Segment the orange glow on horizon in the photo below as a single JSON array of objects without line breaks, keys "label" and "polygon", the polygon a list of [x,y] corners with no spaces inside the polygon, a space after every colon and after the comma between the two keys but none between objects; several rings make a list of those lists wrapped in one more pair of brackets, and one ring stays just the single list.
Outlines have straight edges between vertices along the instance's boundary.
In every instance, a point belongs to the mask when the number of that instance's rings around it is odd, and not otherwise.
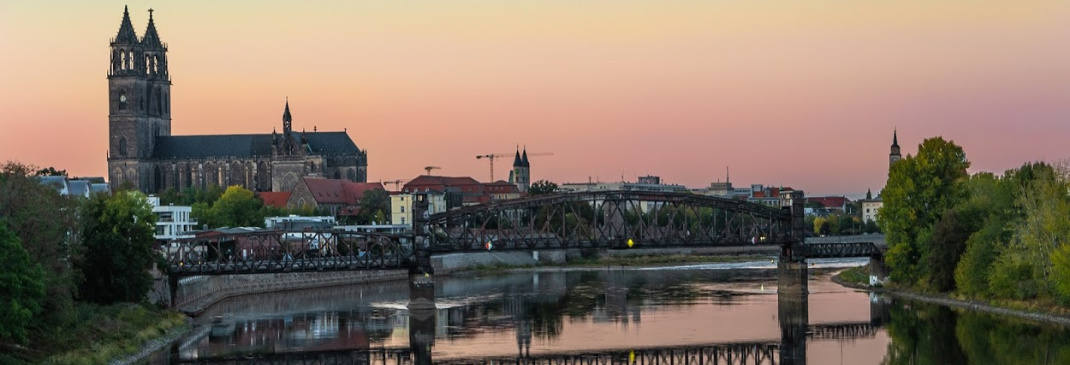
[{"label": "orange glow on horizon", "polygon": [[[660,175],[666,182],[698,187],[723,179],[728,165],[736,184],[788,185],[815,194],[859,194],[884,187],[892,128],[898,128],[903,154],[914,153],[921,139],[939,134],[963,146],[975,170],[1002,171],[1032,160],[1058,160],[1070,156],[1061,139],[1070,132],[1070,4],[1060,0],[907,0],[890,3],[861,3],[844,0],[778,1],[515,1],[466,0],[451,2],[387,3],[365,1],[235,2],[129,3],[137,35],[143,35],[151,6],[161,39],[169,45],[174,134],[268,133],[280,127],[284,97],[290,99],[295,129],[346,130],[360,148],[369,150],[369,181],[412,179],[427,165],[444,167],[435,174],[487,179],[487,163],[475,155],[510,152],[519,144],[555,155],[532,160],[532,178],[562,182],[635,180],[636,175]],[[0,159],[55,167],[82,176],[103,176],[106,167],[108,41],[117,33],[124,3],[69,1],[0,3],[0,110]],[[509,161],[498,161],[497,170],[506,171]]]}]

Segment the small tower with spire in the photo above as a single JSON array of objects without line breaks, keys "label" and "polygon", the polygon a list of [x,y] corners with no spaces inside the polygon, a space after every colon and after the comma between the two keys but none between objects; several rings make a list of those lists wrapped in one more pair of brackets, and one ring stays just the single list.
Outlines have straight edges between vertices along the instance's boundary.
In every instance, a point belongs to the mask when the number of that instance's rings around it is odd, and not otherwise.
[{"label": "small tower with spire", "polygon": [[889,163],[889,167],[896,162],[902,159],[900,151],[900,147],[897,140],[897,130],[893,130],[893,142],[890,148]]},{"label": "small tower with spire", "polygon": [[292,118],[290,110],[288,103],[288,99],[287,97],[285,104],[284,112],[282,117],[283,123],[284,135],[288,136],[291,132],[292,128]]},{"label": "small tower with spire", "polygon": [[518,186],[518,190],[522,193],[526,193],[530,185],[530,166],[525,146],[522,153],[518,147],[516,155],[514,159],[513,170],[511,174],[511,182]]}]

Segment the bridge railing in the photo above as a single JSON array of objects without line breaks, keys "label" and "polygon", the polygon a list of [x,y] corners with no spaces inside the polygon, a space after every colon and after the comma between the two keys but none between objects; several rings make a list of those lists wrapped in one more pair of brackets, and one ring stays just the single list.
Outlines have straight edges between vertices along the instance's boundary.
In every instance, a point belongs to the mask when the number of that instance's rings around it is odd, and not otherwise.
[{"label": "bridge railing", "polygon": [[397,235],[336,230],[322,230],[293,232],[272,230],[235,234],[222,234],[169,241],[157,249],[167,262],[169,274],[178,276],[212,274],[230,274],[369,269],[394,269],[407,268],[412,261],[411,239]]}]

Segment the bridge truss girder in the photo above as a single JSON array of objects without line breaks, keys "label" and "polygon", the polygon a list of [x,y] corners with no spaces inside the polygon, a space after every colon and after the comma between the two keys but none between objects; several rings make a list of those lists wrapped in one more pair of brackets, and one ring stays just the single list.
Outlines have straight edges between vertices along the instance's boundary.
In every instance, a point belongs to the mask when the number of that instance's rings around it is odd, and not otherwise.
[{"label": "bridge truss girder", "polygon": [[859,257],[872,257],[882,255],[882,250],[876,246],[873,242],[843,242],[841,243],[809,243],[802,245],[805,249],[805,254],[807,258],[836,258]]},{"label": "bridge truss girder", "polygon": [[362,270],[407,269],[413,261],[413,253],[408,238],[396,235],[335,230],[310,230],[299,232],[263,231],[174,240],[161,245],[158,250],[167,263],[170,275],[175,276],[301,272],[333,270]]},{"label": "bridge truss girder", "polygon": [[639,247],[735,246],[757,244],[782,245],[792,241],[790,211],[738,200],[684,193],[649,193],[630,191],[609,191],[557,194],[467,207],[430,216],[431,251],[463,251],[486,250],[488,242],[494,250],[518,250],[584,248],[625,248],[629,239]]}]

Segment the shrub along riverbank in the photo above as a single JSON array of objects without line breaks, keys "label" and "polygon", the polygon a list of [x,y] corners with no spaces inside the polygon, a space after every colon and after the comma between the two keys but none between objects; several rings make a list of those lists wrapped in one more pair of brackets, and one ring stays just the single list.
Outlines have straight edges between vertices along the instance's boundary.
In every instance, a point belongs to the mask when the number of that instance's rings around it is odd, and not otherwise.
[{"label": "shrub along riverbank", "polygon": [[888,286],[869,286],[869,269],[865,266],[846,269],[833,276],[832,280],[837,283],[849,287],[863,289],[919,301],[954,307],[1017,317],[1032,320],[1070,325],[1070,308],[1048,301],[1024,301],[1000,299],[990,300],[971,298],[958,294],[949,294],[929,292],[921,292],[904,286],[892,284]]},{"label": "shrub along riverbank", "polygon": [[67,325],[45,331],[33,333],[34,349],[11,345],[0,354],[0,363],[99,364],[137,353],[148,342],[164,336],[169,332],[186,328],[187,324],[187,317],[181,313],[159,309],[150,305],[125,303],[104,306],[88,303],[78,303],[73,311],[71,320]]}]

